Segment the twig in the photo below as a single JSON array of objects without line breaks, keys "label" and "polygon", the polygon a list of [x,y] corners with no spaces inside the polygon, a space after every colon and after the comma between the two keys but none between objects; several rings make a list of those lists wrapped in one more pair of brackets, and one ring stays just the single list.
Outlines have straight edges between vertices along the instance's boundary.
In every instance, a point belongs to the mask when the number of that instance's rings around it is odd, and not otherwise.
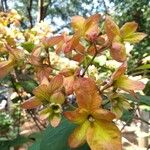
[{"label": "twig", "polygon": [[135,116],[134,118],[137,120],[139,120],[149,125],[150,125],[150,123],[147,121],[139,117]]},{"label": "twig", "polygon": [[45,48],[46,54],[47,52],[48,60],[48,65],[51,66],[50,58],[49,49],[47,48]]},{"label": "twig", "polygon": [[93,62],[98,53],[98,51],[96,47],[96,44],[94,42],[95,51],[96,51],[94,55],[86,67],[82,75],[81,76],[81,77],[85,77],[84,76],[89,67]]},{"label": "twig", "polygon": [[27,7],[28,16],[29,18],[30,26],[32,29],[33,25],[32,19],[33,20],[31,13],[32,9],[33,0],[30,0],[29,3],[29,7]]}]

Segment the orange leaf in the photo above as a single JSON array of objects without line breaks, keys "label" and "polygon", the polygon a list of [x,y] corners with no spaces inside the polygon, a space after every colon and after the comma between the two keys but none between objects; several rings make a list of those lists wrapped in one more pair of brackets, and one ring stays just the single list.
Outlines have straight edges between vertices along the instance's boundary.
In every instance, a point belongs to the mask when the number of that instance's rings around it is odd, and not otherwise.
[{"label": "orange leaf", "polygon": [[105,30],[109,40],[111,41],[109,42],[112,42],[116,36],[120,36],[120,29],[119,28],[114,21],[113,21],[111,17],[107,16],[105,22]]},{"label": "orange leaf", "polygon": [[83,31],[82,27],[83,29],[84,27],[85,19],[83,17],[79,16],[75,16],[73,17],[72,17],[71,21],[71,25],[74,29],[76,31],[80,31],[78,30]]},{"label": "orange leaf", "polygon": [[123,62],[125,63],[121,63],[123,64],[112,74],[111,79],[112,81],[115,80],[125,73],[125,72],[127,68],[127,62]]},{"label": "orange leaf", "polygon": [[31,98],[27,100],[21,104],[21,107],[25,109],[32,109],[37,107],[43,104],[42,103],[42,102],[35,97],[31,97]]},{"label": "orange leaf", "polygon": [[99,94],[98,93],[97,89],[96,84],[93,79],[87,78],[79,78],[75,81],[74,86],[74,88],[76,96],[76,99],[79,107],[84,108],[88,110],[94,109],[99,107],[101,104],[102,100]]},{"label": "orange leaf", "polygon": [[12,71],[12,70],[14,66],[14,62],[12,61],[8,61],[10,60],[6,61],[0,62],[0,79],[4,77],[11,71]]},{"label": "orange leaf", "polygon": [[100,18],[100,14],[96,14],[94,15],[93,15],[87,19],[86,18],[85,25],[85,36],[91,41],[95,41],[93,40],[97,39],[99,33],[99,29],[98,25]]},{"label": "orange leaf", "polygon": [[66,77],[64,79],[64,83],[63,84],[65,88],[66,94],[69,95],[73,93],[73,86],[75,78],[73,75],[72,76]]},{"label": "orange leaf", "polygon": [[63,76],[59,74],[60,75],[55,76],[50,82],[50,85],[49,86],[51,90],[51,92],[53,92],[59,89],[63,86]]},{"label": "orange leaf", "polygon": [[111,121],[116,117],[115,114],[114,114],[111,112],[107,110],[103,109],[97,109],[92,112],[92,117],[93,115],[94,119],[99,120],[104,120]]},{"label": "orange leaf", "polygon": [[45,45],[50,47],[55,45],[62,41],[63,39],[63,35],[58,35],[60,36],[56,36],[49,38],[45,38],[42,40]]},{"label": "orange leaf", "polygon": [[86,119],[87,121],[88,114],[87,110],[83,109],[78,109],[80,108],[76,109],[75,111],[68,111],[64,112],[64,116],[69,120],[72,122],[76,123],[77,124],[82,124]]}]

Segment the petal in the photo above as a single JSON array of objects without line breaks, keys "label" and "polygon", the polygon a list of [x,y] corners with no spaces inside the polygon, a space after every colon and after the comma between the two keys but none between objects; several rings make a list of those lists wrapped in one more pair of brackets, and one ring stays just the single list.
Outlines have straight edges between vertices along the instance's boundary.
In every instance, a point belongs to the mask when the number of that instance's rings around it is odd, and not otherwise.
[{"label": "petal", "polygon": [[123,62],[126,61],[127,57],[126,56],[126,52],[124,44],[118,42],[114,42],[113,41],[112,46],[110,50],[110,53],[112,58],[119,62]]},{"label": "petal", "polygon": [[0,79],[6,76],[9,72],[13,70],[14,64],[14,62],[12,61],[2,61],[4,62],[0,62]]},{"label": "petal", "polygon": [[103,109],[97,109],[92,112],[92,116],[97,120],[106,120],[111,122],[116,116],[114,116],[116,115],[111,112],[107,110]]},{"label": "petal", "polygon": [[131,90],[143,90],[145,86],[145,84],[140,81],[135,81],[130,79],[126,76],[122,75],[124,76],[119,77],[115,82],[115,86],[116,86],[124,90],[128,90],[126,91]]},{"label": "petal", "polygon": [[64,116],[69,120],[72,122],[77,123],[75,124],[80,124],[84,122],[87,118],[88,116],[88,112],[84,109],[77,109],[74,111],[68,111],[64,112]]},{"label": "petal", "polygon": [[49,86],[51,90],[51,92],[53,92],[61,88],[63,84],[63,76],[59,74],[60,75],[55,76],[50,82],[50,85]]},{"label": "petal", "polygon": [[56,114],[51,117],[50,118],[50,123],[52,127],[57,127],[60,123],[61,119],[61,115],[60,114]]},{"label": "petal", "polygon": [[31,98],[27,100],[21,104],[21,107],[25,109],[33,109],[43,104],[42,103],[42,102],[35,97],[31,97]]},{"label": "petal", "polygon": [[94,122],[94,124],[88,129],[87,134],[87,142],[91,149],[94,150],[122,150],[121,138],[121,134],[118,128],[113,123],[105,121],[96,121],[98,122]]},{"label": "petal", "polygon": [[100,104],[101,106],[102,99],[98,93],[97,89],[96,84],[93,79],[87,78],[79,78],[75,81],[74,86],[74,90],[76,95],[76,99],[79,107],[84,108],[88,110],[89,110],[93,109],[92,110],[96,108],[99,108]]},{"label": "petal", "polygon": [[142,40],[147,36],[147,34],[140,32],[135,32],[137,33],[133,33],[133,34],[128,36],[125,38],[124,39],[125,42],[134,43],[132,44],[137,43],[138,43]]},{"label": "petal", "polygon": [[123,25],[120,30],[121,36],[123,38],[124,38],[132,34],[137,30],[138,24],[137,23],[133,21],[134,22],[128,22]]},{"label": "petal", "polygon": [[39,112],[41,120],[42,119],[43,120],[48,118],[53,112],[51,108],[46,108],[44,109]]},{"label": "petal", "polygon": [[51,102],[54,103],[59,104],[63,104],[65,100],[65,98],[64,94],[61,93],[61,92],[57,92],[53,94],[52,95],[50,99]]},{"label": "petal", "polygon": [[85,121],[83,124],[76,128],[75,129],[71,135],[70,136],[68,140],[69,142],[69,146],[72,148],[76,148],[81,145],[85,143],[86,141],[86,134],[88,129],[90,125],[90,122],[89,121]]},{"label": "petal", "polygon": [[105,22],[105,31],[107,35],[109,40],[112,42],[113,40],[116,36],[120,36],[120,32],[119,28],[116,24],[112,19],[111,17],[107,16]]},{"label": "petal", "polygon": [[33,90],[33,94],[39,99],[42,101],[49,101],[50,100],[51,92],[48,86],[49,85],[46,85],[42,84],[44,85],[39,85],[38,87]]}]

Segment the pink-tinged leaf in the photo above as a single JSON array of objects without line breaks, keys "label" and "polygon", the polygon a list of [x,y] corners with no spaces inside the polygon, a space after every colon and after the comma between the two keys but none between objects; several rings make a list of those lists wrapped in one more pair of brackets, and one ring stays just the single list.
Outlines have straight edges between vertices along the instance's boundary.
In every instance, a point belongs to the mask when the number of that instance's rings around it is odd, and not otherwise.
[{"label": "pink-tinged leaf", "polygon": [[116,23],[113,21],[111,17],[107,16],[105,22],[105,31],[107,35],[109,40],[111,41],[109,42],[112,42],[116,36],[120,36],[120,30]]},{"label": "pink-tinged leaf", "polygon": [[17,48],[13,48],[10,46],[6,44],[5,45],[5,46],[7,49],[9,53],[10,54],[11,54],[9,57],[12,55],[14,57],[11,57],[15,60],[20,60],[24,58],[24,54],[22,50]]},{"label": "pink-tinged leaf", "polygon": [[84,54],[85,50],[85,47],[80,43],[79,42],[75,48],[75,51],[80,54]]},{"label": "pink-tinged leaf", "polygon": [[87,132],[87,142],[91,149],[92,150],[122,150],[121,135],[120,131],[119,130],[115,124],[111,122],[103,121],[95,121],[92,126],[91,125]]},{"label": "pink-tinged leaf", "polygon": [[128,22],[123,25],[120,30],[121,36],[123,39],[128,36],[133,34],[137,29],[138,25],[137,23],[133,21],[134,22]]},{"label": "pink-tinged leaf", "polygon": [[42,51],[41,47],[37,46],[39,47],[37,47],[33,49],[31,54],[29,60],[30,63],[36,66],[40,66],[41,65],[41,61],[42,61],[40,56]]},{"label": "pink-tinged leaf", "polygon": [[79,41],[79,36],[77,34],[73,34],[75,35],[70,39],[63,45],[62,50],[64,53],[68,53],[74,49],[76,49],[74,48],[78,45]]},{"label": "pink-tinged leaf", "polygon": [[128,36],[125,38],[124,39],[125,42],[128,42],[134,44],[134,43],[138,43],[142,40],[147,36],[147,34],[140,32],[135,32],[137,33],[133,33],[133,34]]},{"label": "pink-tinged leaf", "polygon": [[60,124],[61,120],[61,115],[59,114],[55,114],[51,117],[50,118],[50,123],[52,127],[56,127]]},{"label": "pink-tinged leaf", "polygon": [[60,36],[56,36],[49,38],[44,38],[42,41],[45,46],[49,46],[49,47],[53,46],[57,44],[63,40],[63,35],[58,35]]},{"label": "pink-tinged leaf", "polygon": [[112,46],[110,50],[110,55],[111,53],[112,58],[119,62],[123,62],[126,61],[127,57],[126,58],[126,53],[125,46],[122,44],[118,42],[113,42]]},{"label": "pink-tinged leaf", "polygon": [[89,121],[85,121],[83,124],[76,128],[75,129],[73,132],[70,136],[68,140],[70,148],[71,147],[72,148],[76,148],[81,145],[85,143],[86,141],[86,135],[87,131],[90,126],[90,122]]},{"label": "pink-tinged leaf", "polygon": [[86,121],[84,120],[87,120],[88,114],[87,110],[83,109],[78,109],[80,108],[76,109],[75,111],[68,111],[64,112],[64,115],[68,120],[77,124],[81,124]]},{"label": "pink-tinged leaf", "polygon": [[42,105],[42,102],[38,99],[35,97],[31,97],[31,98],[27,100],[21,104],[21,107],[25,109],[32,109],[36,108],[41,105]]},{"label": "pink-tinged leaf", "polygon": [[61,92],[57,92],[53,94],[52,95],[50,99],[50,102],[58,104],[63,104],[65,100],[65,98],[64,94],[61,93]]},{"label": "pink-tinged leaf", "polygon": [[91,26],[99,23],[101,15],[100,17],[100,14],[96,14],[91,16],[87,19],[86,18],[85,25],[85,29],[88,30]]},{"label": "pink-tinged leaf", "polygon": [[53,92],[59,89],[63,86],[63,76],[59,74],[60,75],[56,75],[50,82],[50,85],[49,86],[51,90],[51,92]]},{"label": "pink-tinged leaf", "polygon": [[96,84],[93,79],[87,78],[78,78],[74,83],[74,88],[76,96],[76,100],[78,104],[79,107],[84,108],[88,110],[92,110],[99,107],[101,105],[102,99],[98,93],[97,89]]},{"label": "pink-tinged leaf", "polygon": [[135,81],[130,79],[126,76],[122,75],[124,76],[120,76],[115,82],[115,86],[116,86],[122,89],[127,91],[132,90],[143,90],[145,86],[145,84],[140,81]]},{"label": "pink-tinged leaf", "polygon": [[50,101],[50,97],[52,93],[50,87],[49,89],[48,85],[43,85],[45,84],[41,85],[40,85],[33,90],[33,93],[36,97],[37,98],[41,100],[42,101]]},{"label": "pink-tinged leaf", "polygon": [[86,18],[85,25],[85,33],[84,33],[86,38],[92,42],[96,40],[98,38],[99,30],[99,25],[98,24],[100,19],[100,15],[98,14],[96,14],[92,16],[87,19]]},{"label": "pink-tinged leaf", "polygon": [[115,114],[114,114],[111,112],[107,110],[103,109],[95,109],[97,110],[93,110],[92,115],[94,118],[94,119],[99,120],[103,120],[110,121],[110,122],[116,117]]},{"label": "pink-tinged leaf", "polygon": [[14,62],[12,61],[2,61],[4,62],[0,62],[0,79],[6,76],[9,72],[13,70],[14,64]]},{"label": "pink-tinged leaf", "polygon": [[120,77],[120,76],[124,74],[127,68],[127,62],[123,62],[121,66],[113,73],[111,77],[111,81],[113,81]]},{"label": "pink-tinged leaf", "polygon": [[52,71],[52,68],[47,66],[39,66],[41,67],[36,67],[35,71],[36,69],[36,77],[37,77],[39,82],[40,82],[41,84],[46,77],[48,81],[49,77],[49,76]]}]

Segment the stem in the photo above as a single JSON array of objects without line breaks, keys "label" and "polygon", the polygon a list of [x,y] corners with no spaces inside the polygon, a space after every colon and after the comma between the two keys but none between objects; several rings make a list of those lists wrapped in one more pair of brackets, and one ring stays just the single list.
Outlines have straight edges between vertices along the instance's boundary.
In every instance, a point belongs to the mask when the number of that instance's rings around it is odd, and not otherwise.
[{"label": "stem", "polygon": [[81,77],[85,77],[84,76],[89,67],[93,62],[98,53],[98,51],[96,47],[96,44],[94,42],[94,46],[96,51],[94,55],[86,67],[82,75],[81,76]]},{"label": "stem", "polygon": [[111,82],[106,84],[105,84],[103,88],[101,89],[101,93],[102,92],[113,85],[112,84]]}]

